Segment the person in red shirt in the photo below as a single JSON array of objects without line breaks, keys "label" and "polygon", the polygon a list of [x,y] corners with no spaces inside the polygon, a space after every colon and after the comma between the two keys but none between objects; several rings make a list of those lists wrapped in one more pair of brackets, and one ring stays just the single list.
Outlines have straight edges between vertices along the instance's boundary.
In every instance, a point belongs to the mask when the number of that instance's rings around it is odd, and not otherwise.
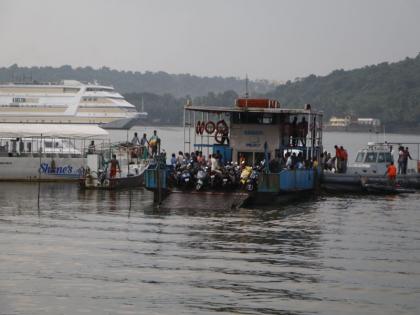
[{"label": "person in red shirt", "polygon": [[395,185],[397,170],[393,162],[391,162],[387,168],[387,172],[386,172],[389,182],[390,185],[395,186]]},{"label": "person in red shirt", "polygon": [[335,154],[337,169],[337,173],[342,173],[342,153],[340,148],[336,145],[334,147],[336,151],[336,156]]},{"label": "person in red shirt", "polygon": [[117,172],[117,168],[118,170],[118,172],[122,173],[121,172],[120,166],[115,154],[113,154],[112,157],[113,158],[109,161],[110,165],[110,178],[114,178],[116,176]]},{"label": "person in red shirt", "polygon": [[340,146],[341,156],[342,161],[341,164],[342,172],[345,173],[346,173],[347,169],[348,155],[347,151],[342,147],[344,146]]}]

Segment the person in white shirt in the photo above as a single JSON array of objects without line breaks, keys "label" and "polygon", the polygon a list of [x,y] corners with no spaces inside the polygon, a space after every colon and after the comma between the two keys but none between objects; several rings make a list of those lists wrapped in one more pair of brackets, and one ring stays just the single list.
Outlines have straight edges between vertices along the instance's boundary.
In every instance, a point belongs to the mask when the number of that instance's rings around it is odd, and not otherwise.
[{"label": "person in white shirt", "polygon": [[286,168],[290,169],[292,168],[293,160],[292,162],[292,157],[293,156],[289,155],[286,161]]},{"label": "person in white shirt", "polygon": [[135,131],[134,136],[131,142],[132,145],[140,145],[140,140],[139,140],[137,132],[136,133]]},{"label": "person in white shirt", "polygon": [[213,154],[211,157],[211,170],[214,171],[218,169],[219,167],[219,163],[216,157],[216,154]]}]

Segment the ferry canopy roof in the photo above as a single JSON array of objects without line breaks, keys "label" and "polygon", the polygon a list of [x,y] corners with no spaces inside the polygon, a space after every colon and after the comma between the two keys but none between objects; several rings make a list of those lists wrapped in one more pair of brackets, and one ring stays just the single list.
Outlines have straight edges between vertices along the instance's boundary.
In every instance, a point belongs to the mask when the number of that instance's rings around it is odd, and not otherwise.
[{"label": "ferry canopy roof", "polygon": [[299,115],[300,114],[322,115],[323,113],[320,111],[309,110],[303,109],[275,108],[266,108],[248,107],[224,106],[223,107],[217,106],[195,106],[187,105],[184,106],[185,110],[190,111],[205,112],[212,113],[230,113],[239,112],[243,113],[245,112],[256,113],[279,114]]},{"label": "ferry canopy roof", "polygon": [[109,135],[107,131],[95,125],[58,124],[44,124],[0,123],[0,138],[5,138],[41,137],[59,138],[71,138],[75,139],[98,138],[107,138]]}]

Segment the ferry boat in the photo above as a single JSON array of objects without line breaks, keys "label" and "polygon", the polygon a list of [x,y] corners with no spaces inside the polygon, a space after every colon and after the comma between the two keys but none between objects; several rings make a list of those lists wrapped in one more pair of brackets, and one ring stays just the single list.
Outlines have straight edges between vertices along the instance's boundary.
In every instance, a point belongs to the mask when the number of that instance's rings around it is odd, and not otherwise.
[{"label": "ferry boat", "polygon": [[[322,113],[311,109],[310,104],[306,104],[303,109],[291,109],[281,108],[278,100],[241,98],[237,100],[235,106],[194,106],[189,102],[184,108],[184,152],[202,151],[205,156],[216,153],[222,156],[223,161],[241,165],[258,166],[263,160],[265,166],[261,169],[255,168],[258,173],[258,182],[246,191],[248,198],[241,198],[241,204],[250,203],[275,203],[291,196],[304,196],[306,192],[316,190],[319,180],[319,167],[312,167],[312,162],[319,160],[322,149]],[[162,166],[157,163],[155,169],[146,170],[146,188],[155,192],[155,202],[162,200],[159,196],[166,196],[173,190],[169,185],[168,172],[163,170]],[[282,158],[287,153],[300,152],[307,165],[298,169],[283,168],[273,172],[268,169],[268,162],[276,157]],[[298,135],[293,131],[300,122],[306,124],[305,132]],[[239,196],[243,196],[241,189],[235,189]],[[231,190],[224,192],[232,194]]]},{"label": "ferry boat", "polygon": [[83,171],[85,164],[86,154],[89,143],[96,140],[96,145],[104,144],[109,142],[107,131],[95,125],[17,124],[10,123],[6,124],[0,124],[0,181],[77,181]]},{"label": "ferry boat", "polygon": [[122,95],[115,91],[113,87],[95,84],[86,84],[73,80],[64,80],[59,83],[47,83],[25,84],[13,83],[0,85],[0,123],[36,123],[59,124],[105,124],[121,120],[123,121],[139,119],[147,117],[147,113],[143,112],[137,112],[135,106],[126,101]]},{"label": "ferry boat", "polygon": [[[144,186],[144,171],[148,168],[149,162],[146,154],[142,154],[148,147],[137,145],[133,145],[129,143],[119,143],[117,144],[111,144],[105,149],[87,154],[86,165],[79,179],[79,187],[82,189],[99,189],[112,190],[122,188],[128,188]],[[116,176],[110,177],[109,162],[114,153],[119,164],[119,171]]]},{"label": "ferry boat", "polygon": [[[358,151],[354,162],[347,169],[346,173],[339,173],[324,171],[322,178],[322,184],[326,189],[331,191],[356,192],[370,192],[374,188],[377,193],[381,187],[386,190],[383,186],[388,184],[388,179],[386,175],[388,164],[395,161],[393,148],[397,148],[403,144],[399,143],[379,143],[371,142],[364,148]],[[397,185],[406,188],[420,188],[420,164],[418,164],[418,170],[413,169],[408,170],[407,174],[398,174],[396,179]],[[417,145],[419,149],[419,143],[411,143],[411,145]]]}]

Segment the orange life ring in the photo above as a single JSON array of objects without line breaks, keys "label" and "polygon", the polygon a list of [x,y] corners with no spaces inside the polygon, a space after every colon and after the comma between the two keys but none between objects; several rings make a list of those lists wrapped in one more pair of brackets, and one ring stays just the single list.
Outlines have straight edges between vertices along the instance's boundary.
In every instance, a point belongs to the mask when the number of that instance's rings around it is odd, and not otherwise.
[{"label": "orange life ring", "polygon": [[227,123],[223,120],[221,120],[217,122],[217,128],[216,128],[219,133],[219,131],[223,134],[228,134],[228,130],[229,130]]},{"label": "orange life ring", "polygon": [[213,134],[214,130],[215,132],[216,127],[215,123],[211,121],[208,121],[205,125],[205,131],[209,134]]},{"label": "orange life ring", "polygon": [[215,135],[215,137],[214,137],[216,142],[220,144],[222,144],[223,143],[224,133],[223,131],[218,130]]}]

